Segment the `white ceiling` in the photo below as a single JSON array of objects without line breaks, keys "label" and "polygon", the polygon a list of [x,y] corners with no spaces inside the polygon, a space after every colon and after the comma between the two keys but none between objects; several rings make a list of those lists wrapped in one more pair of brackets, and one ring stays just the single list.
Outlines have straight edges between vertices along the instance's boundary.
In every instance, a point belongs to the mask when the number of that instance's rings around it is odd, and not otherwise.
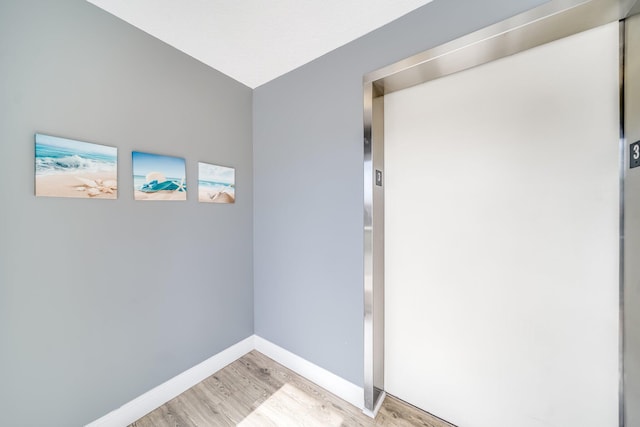
[{"label": "white ceiling", "polygon": [[432,0],[88,0],[88,1],[225,74],[252,88],[259,86],[398,18]]}]

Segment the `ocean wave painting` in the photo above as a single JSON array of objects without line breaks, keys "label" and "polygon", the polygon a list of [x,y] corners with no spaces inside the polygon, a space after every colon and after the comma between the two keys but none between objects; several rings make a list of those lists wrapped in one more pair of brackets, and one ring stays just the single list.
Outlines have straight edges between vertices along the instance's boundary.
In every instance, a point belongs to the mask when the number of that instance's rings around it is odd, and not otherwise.
[{"label": "ocean wave painting", "polygon": [[199,201],[209,203],[222,203],[226,204],[235,202],[235,168],[221,166],[199,162],[199,181],[198,183]]},{"label": "ocean wave painting", "polygon": [[58,197],[117,199],[117,148],[103,145],[79,141],[42,134],[35,134],[35,196]]},{"label": "ocean wave painting", "polygon": [[134,200],[186,200],[187,191],[186,180],[186,171],[185,160],[181,158],[133,151],[132,158],[134,189]]}]

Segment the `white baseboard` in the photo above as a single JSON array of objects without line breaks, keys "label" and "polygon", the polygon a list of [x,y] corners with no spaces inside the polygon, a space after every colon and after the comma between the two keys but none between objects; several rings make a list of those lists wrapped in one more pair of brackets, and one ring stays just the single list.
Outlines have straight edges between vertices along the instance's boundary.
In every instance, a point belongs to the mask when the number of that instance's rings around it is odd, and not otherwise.
[{"label": "white baseboard", "polygon": [[258,336],[252,335],[171,379],[136,398],[117,409],[90,423],[85,427],[123,427],[132,423],[210,376],[254,349],[258,351],[291,370],[313,382],[360,409],[364,408],[364,389],[360,387]]},{"label": "white baseboard", "polygon": [[122,427],[130,424],[187,390],[254,349],[254,336],[251,336],[228,348],[149,391],[100,418],[90,423],[85,427]]},{"label": "white baseboard", "polygon": [[255,336],[255,349],[261,353],[325,389],[360,409],[364,408],[364,389],[336,375],[331,372],[312,363],[301,357],[258,336]]}]

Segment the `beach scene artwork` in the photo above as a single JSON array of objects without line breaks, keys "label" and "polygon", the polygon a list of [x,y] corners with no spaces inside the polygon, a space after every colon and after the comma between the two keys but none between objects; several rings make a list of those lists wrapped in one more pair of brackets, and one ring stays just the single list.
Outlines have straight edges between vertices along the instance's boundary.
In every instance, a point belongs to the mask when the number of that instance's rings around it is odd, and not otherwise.
[{"label": "beach scene artwork", "polygon": [[132,161],[134,188],[134,200],[149,200],[153,201],[164,200],[174,201],[181,200],[186,200],[187,196],[185,159],[181,158],[134,151],[132,154]]},{"label": "beach scene artwork", "polygon": [[41,134],[35,134],[35,195],[47,197],[90,198],[105,199],[117,199],[117,148],[108,146],[79,141]]},{"label": "beach scene artwork", "polygon": [[235,168],[221,166],[199,162],[199,201],[209,203],[235,203]]}]

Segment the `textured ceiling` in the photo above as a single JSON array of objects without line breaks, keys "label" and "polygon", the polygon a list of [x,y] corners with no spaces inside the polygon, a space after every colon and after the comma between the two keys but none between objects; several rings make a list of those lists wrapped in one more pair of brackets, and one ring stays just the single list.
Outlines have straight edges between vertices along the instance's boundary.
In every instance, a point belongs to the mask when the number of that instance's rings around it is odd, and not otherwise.
[{"label": "textured ceiling", "polygon": [[431,1],[427,0],[87,0],[90,2],[159,39],[252,88],[259,86],[357,38]]}]

